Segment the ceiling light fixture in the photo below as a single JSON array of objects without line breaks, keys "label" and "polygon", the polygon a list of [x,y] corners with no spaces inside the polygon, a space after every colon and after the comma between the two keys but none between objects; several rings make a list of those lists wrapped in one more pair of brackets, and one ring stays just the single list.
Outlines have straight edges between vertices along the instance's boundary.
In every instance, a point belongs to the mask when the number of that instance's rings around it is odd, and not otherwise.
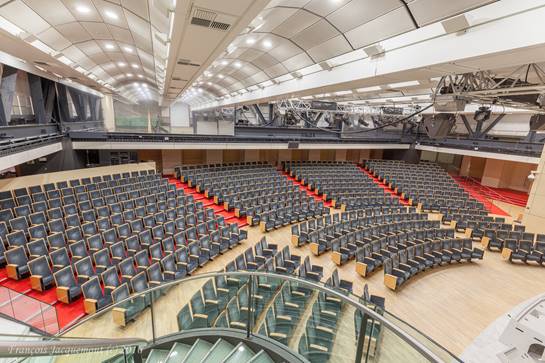
[{"label": "ceiling light fixture", "polygon": [[139,78],[143,78],[145,77],[141,74],[139,74],[138,76]]},{"label": "ceiling light fixture", "polygon": [[266,48],[271,48],[272,46],[272,42],[269,40],[264,40],[263,42],[263,46]]},{"label": "ceiling light fixture", "polygon": [[229,62],[227,60],[223,60],[221,63],[221,65],[226,66],[227,66]]},{"label": "ceiling light fixture", "polygon": [[247,45],[252,45],[256,43],[254,42],[256,42],[254,38],[247,38],[245,42],[246,42]]},{"label": "ceiling light fixture", "polygon": [[127,64],[123,62],[119,62],[116,64],[120,67],[125,67],[126,65]]},{"label": "ceiling light fixture", "polygon": [[139,65],[134,63],[130,65],[132,66],[131,67],[135,69],[138,69],[139,67]]},{"label": "ceiling light fixture", "polygon": [[109,50],[112,50],[116,47],[112,44],[109,43],[105,45],[105,48]]},{"label": "ceiling light fixture", "polygon": [[241,68],[242,66],[243,65],[239,62],[235,62],[234,65],[236,68]]},{"label": "ceiling light fixture", "polygon": [[118,20],[119,18],[118,14],[115,12],[111,10],[105,10],[105,12],[104,12],[107,17],[114,20]]},{"label": "ceiling light fixture", "polygon": [[127,77],[131,77],[134,75],[131,73],[127,73],[126,75]]},{"label": "ceiling light fixture", "polygon": [[124,50],[129,53],[133,53],[133,49],[130,47],[124,47]]},{"label": "ceiling light fixture", "polygon": [[218,78],[222,79],[225,77],[221,74],[218,74]]},{"label": "ceiling light fixture", "polygon": [[79,13],[86,14],[91,12],[91,8],[85,5],[78,5],[77,4],[76,9]]}]

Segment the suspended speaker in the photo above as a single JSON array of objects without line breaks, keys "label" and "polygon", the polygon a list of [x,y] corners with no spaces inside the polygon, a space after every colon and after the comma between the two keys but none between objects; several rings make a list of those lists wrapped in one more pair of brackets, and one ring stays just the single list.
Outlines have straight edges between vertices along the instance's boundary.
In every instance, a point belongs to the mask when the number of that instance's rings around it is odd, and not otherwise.
[{"label": "suspended speaker", "polygon": [[446,113],[441,113],[428,117],[424,118],[424,127],[425,131],[429,137],[433,139],[446,138],[449,134],[453,127],[456,121],[454,114]]}]

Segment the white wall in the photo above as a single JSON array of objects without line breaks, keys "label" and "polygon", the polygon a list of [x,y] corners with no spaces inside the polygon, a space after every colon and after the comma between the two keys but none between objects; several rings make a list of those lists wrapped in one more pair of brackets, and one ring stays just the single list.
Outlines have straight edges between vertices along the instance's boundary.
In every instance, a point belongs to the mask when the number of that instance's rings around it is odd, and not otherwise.
[{"label": "white wall", "polygon": [[181,102],[174,102],[170,107],[170,114],[171,126],[176,127],[190,127],[190,108],[188,104]]}]

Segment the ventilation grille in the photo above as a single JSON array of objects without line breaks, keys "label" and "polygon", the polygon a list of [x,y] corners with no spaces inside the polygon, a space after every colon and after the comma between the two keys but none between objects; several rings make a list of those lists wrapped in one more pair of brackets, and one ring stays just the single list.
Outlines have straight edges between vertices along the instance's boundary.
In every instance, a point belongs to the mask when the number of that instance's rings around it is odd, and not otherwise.
[{"label": "ventilation grille", "polygon": [[194,67],[198,67],[201,65],[192,62],[191,60],[185,59],[179,59],[177,62],[177,64],[182,65],[192,66]]},{"label": "ventilation grille", "polygon": [[224,21],[220,21],[217,17],[223,17],[217,13],[213,11],[200,8],[194,6],[191,17],[191,24],[193,25],[205,27],[211,29],[222,31],[228,31],[232,25]]}]

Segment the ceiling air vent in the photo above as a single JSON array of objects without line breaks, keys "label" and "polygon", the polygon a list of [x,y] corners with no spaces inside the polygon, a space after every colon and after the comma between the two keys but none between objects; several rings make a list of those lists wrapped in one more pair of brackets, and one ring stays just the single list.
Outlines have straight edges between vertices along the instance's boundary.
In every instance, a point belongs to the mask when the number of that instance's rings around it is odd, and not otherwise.
[{"label": "ceiling air vent", "polygon": [[48,66],[50,65],[46,62],[40,61],[34,61],[34,64],[42,66]]},{"label": "ceiling air vent", "polygon": [[233,21],[232,17],[209,10],[197,7],[193,7],[193,10],[191,16],[191,24],[193,25],[205,27],[211,29],[222,31],[227,31],[230,29],[232,21]]}]

